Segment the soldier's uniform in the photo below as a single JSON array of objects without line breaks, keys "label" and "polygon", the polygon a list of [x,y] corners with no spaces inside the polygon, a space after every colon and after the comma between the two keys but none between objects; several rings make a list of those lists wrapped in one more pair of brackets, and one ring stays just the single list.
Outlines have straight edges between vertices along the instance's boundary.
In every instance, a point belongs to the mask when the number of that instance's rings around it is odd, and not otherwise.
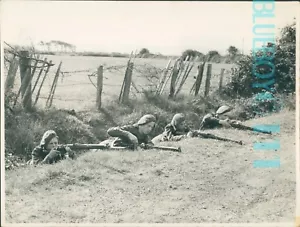
[{"label": "soldier's uniform", "polygon": [[46,149],[49,142],[55,137],[57,137],[57,135],[54,130],[49,130],[45,132],[39,145],[33,149],[32,154],[32,158],[26,163],[31,165],[42,164],[52,164],[64,159],[69,158],[67,157],[73,158],[75,157],[74,153],[70,148],[61,146],[51,150]]},{"label": "soldier's uniform", "polygon": [[219,119],[219,117],[217,115],[210,113],[204,116],[200,125],[200,130],[211,129],[222,127],[231,127],[231,125],[229,124],[233,123],[237,124],[241,122],[234,120],[230,120],[229,118],[223,119]]},{"label": "soldier's uniform", "polygon": [[211,113],[207,114],[203,117],[200,127],[200,130],[216,128],[220,127],[223,125],[220,123],[220,119],[217,118],[216,115],[215,115]]},{"label": "soldier's uniform", "polygon": [[185,126],[182,128],[177,127],[179,126],[179,125],[184,123],[185,119],[184,115],[180,113],[174,115],[172,121],[167,125],[166,125],[163,133],[159,135],[152,139],[153,144],[165,141],[178,141],[184,138],[186,138],[187,134],[190,130],[187,126]]},{"label": "soldier's uniform", "polygon": [[147,114],[142,117],[136,124],[114,127],[108,129],[107,133],[112,137],[117,137],[113,139],[109,139],[102,142],[99,144],[103,144],[115,147],[126,147],[130,149],[133,149],[134,145],[134,141],[132,141],[132,136],[136,137],[139,145],[143,144],[148,145],[153,145],[153,144],[149,135],[141,133],[139,129],[140,126],[145,125],[152,122],[156,123],[156,119],[153,115]]}]

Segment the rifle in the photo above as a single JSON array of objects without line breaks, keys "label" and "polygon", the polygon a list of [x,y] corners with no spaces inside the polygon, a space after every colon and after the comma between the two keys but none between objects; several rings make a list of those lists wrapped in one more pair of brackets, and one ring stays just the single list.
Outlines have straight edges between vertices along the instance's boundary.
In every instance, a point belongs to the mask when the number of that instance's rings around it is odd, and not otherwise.
[{"label": "rifle", "polygon": [[242,130],[246,130],[259,132],[267,134],[272,134],[272,132],[271,131],[267,131],[265,130],[252,127],[247,126],[240,124],[232,122],[229,122],[230,125],[234,128],[240,129]]},{"label": "rifle", "polygon": [[181,147],[175,147],[159,146],[145,146],[145,149],[150,149],[165,150],[177,152],[181,152]]},{"label": "rifle", "polygon": [[[157,146],[153,145],[155,146],[147,145],[141,145],[143,146],[139,146],[143,149],[149,149],[164,150],[172,151],[177,152],[181,152],[181,147],[173,147],[161,146]],[[111,148],[116,149],[133,149],[129,147],[128,148],[126,147],[117,147],[114,146]]]},{"label": "rifle", "polygon": [[194,132],[197,137],[199,137],[199,136],[203,138],[209,138],[218,140],[223,141],[233,142],[238,144],[243,145],[243,142],[241,141],[234,140],[221,137],[213,135],[214,134],[199,132],[201,131],[198,131]]},{"label": "rifle", "polygon": [[75,144],[70,144],[60,145],[64,147],[68,147],[72,150],[77,150],[94,149],[108,149],[109,147],[109,146],[101,144],[83,144],[73,143]]},{"label": "rifle", "polygon": [[[68,146],[71,150],[77,150],[94,149],[101,149],[103,150],[108,149],[119,150],[130,149],[130,147],[112,146],[100,144],[78,144],[74,143],[76,144],[71,144],[59,145],[64,147]],[[177,152],[181,152],[181,148],[180,147],[176,147],[158,146],[149,146],[147,145],[142,148],[146,149],[150,149],[167,150]]]}]

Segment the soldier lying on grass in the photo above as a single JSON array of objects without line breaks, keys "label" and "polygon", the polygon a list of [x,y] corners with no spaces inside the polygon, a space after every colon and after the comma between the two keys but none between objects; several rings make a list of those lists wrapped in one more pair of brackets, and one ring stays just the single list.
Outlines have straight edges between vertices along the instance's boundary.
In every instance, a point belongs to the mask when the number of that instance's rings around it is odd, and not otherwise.
[{"label": "soldier lying on grass", "polygon": [[232,124],[241,124],[241,122],[236,120],[233,120],[228,117],[228,112],[230,115],[230,113],[233,109],[233,108],[226,105],[222,105],[216,112],[217,113],[210,113],[205,115],[201,121],[200,130],[210,129],[222,127],[226,127],[227,128],[232,127]]},{"label": "soldier lying on grass", "polygon": [[165,131],[161,134],[153,138],[152,142],[155,144],[164,141],[178,141],[186,138],[190,138],[197,137],[202,138],[217,139],[217,140],[233,142],[235,143],[242,144],[242,142],[241,141],[237,141],[230,139],[224,138],[207,133],[204,133],[199,130],[191,130],[187,127],[185,126],[184,121],[185,123],[185,118],[183,114],[179,113],[180,114],[175,114],[172,120],[172,122],[165,127]]},{"label": "soldier lying on grass", "polygon": [[272,134],[272,132],[264,129],[262,128],[253,127],[247,126],[243,124],[239,121],[235,120],[231,120],[228,118],[224,119],[226,120],[221,120],[217,118],[219,117],[212,115],[214,114],[208,114],[203,117],[200,127],[200,130],[211,129],[220,127],[224,127],[228,128],[230,127],[242,130],[252,131],[254,132],[258,132],[266,134]]},{"label": "soldier lying on grass", "polygon": [[139,147],[143,148],[145,147],[149,148],[149,147],[153,146],[153,144],[149,136],[155,125],[156,120],[155,116],[148,114],[142,117],[138,122],[132,125],[128,125],[109,128],[107,132],[111,137],[118,137],[112,141],[111,140],[107,140],[102,142],[103,144],[107,142],[110,142],[109,146],[118,147],[127,147],[130,149],[136,150]]},{"label": "soldier lying on grass", "polygon": [[184,114],[180,113],[178,113],[174,115],[172,120],[169,124],[165,126],[165,129],[163,133],[159,135],[152,139],[152,141],[154,144],[165,141],[178,141],[182,139],[187,137],[187,133],[189,132],[189,128],[185,125],[185,118]]},{"label": "soldier lying on grass", "polygon": [[35,147],[33,151],[32,152],[32,159],[27,163],[31,165],[42,164],[52,164],[57,162],[63,159],[69,158],[74,159],[75,155],[73,151],[68,147],[59,147],[58,144],[58,137],[55,131],[51,130],[49,130],[44,133],[39,146]]},{"label": "soldier lying on grass", "polygon": [[209,129],[217,128],[222,127],[231,127],[231,124],[230,126],[229,121],[234,121],[232,120],[227,119],[229,118],[222,120],[224,119],[219,119],[215,114],[209,113],[204,116],[201,122],[200,129],[200,130]]}]

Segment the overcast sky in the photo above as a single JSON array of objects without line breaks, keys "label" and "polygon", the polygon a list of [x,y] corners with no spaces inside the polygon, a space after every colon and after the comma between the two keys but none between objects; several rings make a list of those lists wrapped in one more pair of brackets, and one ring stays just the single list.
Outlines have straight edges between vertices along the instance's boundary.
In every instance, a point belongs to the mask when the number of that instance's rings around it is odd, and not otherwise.
[{"label": "overcast sky", "polygon": [[[36,43],[40,41],[61,40],[76,45],[78,51],[127,52],[145,47],[154,53],[171,54],[178,55],[187,48],[192,48],[204,53],[215,48],[223,55],[231,44],[240,49],[244,48],[245,54],[252,48],[252,29],[253,25],[252,16],[252,2],[101,2],[94,1],[84,2],[34,1],[2,1],[1,14],[2,38],[9,43],[18,44],[25,44]],[[276,2],[275,13],[275,19],[269,20],[276,25],[277,30],[293,20],[299,7],[297,2]]]}]

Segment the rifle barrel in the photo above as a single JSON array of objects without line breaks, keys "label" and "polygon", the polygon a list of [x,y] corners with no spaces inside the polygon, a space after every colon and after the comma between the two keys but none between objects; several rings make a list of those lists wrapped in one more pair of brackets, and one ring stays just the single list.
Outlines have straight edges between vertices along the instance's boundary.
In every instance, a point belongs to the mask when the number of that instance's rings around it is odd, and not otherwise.
[{"label": "rifle barrel", "polygon": [[[112,147],[101,144],[66,144],[61,146],[66,146],[73,150],[96,149],[109,149],[118,150],[131,149],[127,147]],[[177,152],[181,152],[181,148],[180,147],[176,147],[158,146],[152,146],[154,147],[150,147],[150,149],[153,148],[153,149],[168,150]]]},{"label": "rifle barrel", "polygon": [[235,128],[241,129],[244,130],[254,131],[263,133],[268,134],[272,134],[272,132],[261,129],[260,129],[253,127],[243,125],[234,123],[231,123],[230,125]]},{"label": "rifle barrel", "polygon": [[71,147],[69,148],[75,150],[76,150],[79,149],[77,150],[84,149],[105,149],[109,148],[105,145],[101,144],[66,144],[65,146]]},{"label": "rifle barrel", "polygon": [[160,146],[154,146],[151,148],[155,149],[166,150],[178,152],[181,152],[181,148],[179,147],[174,147]]},{"label": "rifle barrel", "polygon": [[237,143],[241,145],[243,144],[242,141],[239,141],[225,138],[213,135],[214,134],[206,133],[198,132],[198,135],[202,136],[204,138],[218,139],[217,140],[232,142]]}]

